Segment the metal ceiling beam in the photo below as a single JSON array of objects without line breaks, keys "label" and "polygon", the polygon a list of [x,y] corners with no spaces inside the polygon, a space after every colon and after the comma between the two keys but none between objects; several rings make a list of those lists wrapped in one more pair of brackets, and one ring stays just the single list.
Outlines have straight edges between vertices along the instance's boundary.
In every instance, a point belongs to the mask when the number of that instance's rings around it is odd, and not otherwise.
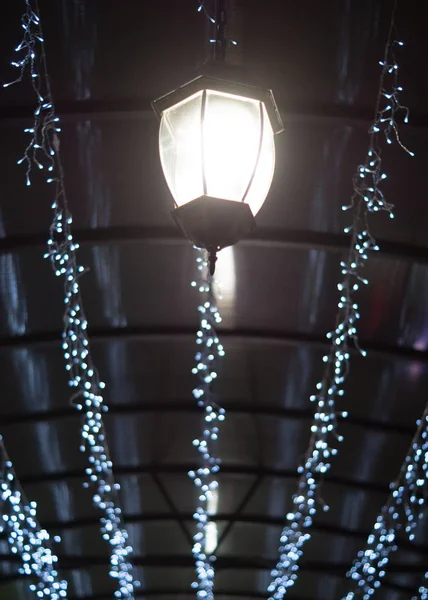
[{"label": "metal ceiling beam", "polygon": [[[262,246],[277,248],[288,248],[315,249],[332,252],[343,252],[349,248],[349,236],[341,233],[265,228],[260,227],[248,238],[241,241],[239,245]],[[123,242],[137,242],[163,244],[177,244],[190,245],[178,229],[173,226],[160,227],[139,225],[129,225],[127,226],[112,226],[103,228],[87,229],[77,229],[74,233],[74,237],[81,244],[113,244]],[[378,255],[392,258],[420,263],[428,264],[428,248],[419,245],[407,244],[385,240],[377,240],[380,248]],[[31,247],[45,247],[48,234],[46,232],[5,237],[0,239],[0,254],[12,252]]]},{"label": "metal ceiling beam", "polygon": [[254,496],[257,490],[260,486],[264,478],[264,474],[258,474],[251,484],[249,488],[236,509],[230,518],[225,528],[219,538],[213,554],[217,555],[220,547],[224,542],[227,537],[230,533],[235,523],[239,521],[241,517],[244,510]]},{"label": "metal ceiling beam", "polygon": [[[140,598],[164,596],[178,598],[187,597],[195,598],[195,594],[194,590],[183,589],[179,588],[173,588],[143,589],[140,588],[133,592],[133,598]],[[266,599],[267,594],[264,592],[228,590],[224,588],[215,588],[215,597],[251,598],[258,599]],[[69,600],[112,600],[112,591],[95,594],[88,596],[67,596]],[[29,580],[28,576],[19,574],[8,576],[1,576],[0,582],[0,586],[21,580]],[[313,598],[308,598],[299,596],[298,600],[313,600]],[[292,600],[292,595],[287,596]]]},{"label": "metal ceiling beam", "polygon": [[[116,465],[114,470],[116,477],[125,476],[164,474],[177,474],[186,477],[188,472],[197,468],[196,458],[194,463],[134,465],[130,466]],[[261,478],[265,477],[295,480],[297,476],[296,469],[276,469],[265,466],[253,465],[228,464],[222,462],[221,469],[221,474],[228,475],[242,475],[254,478]],[[388,495],[390,485],[377,482],[363,481],[334,475],[328,473],[321,478],[326,485],[336,485],[367,492]],[[85,477],[83,468],[71,470],[45,473],[33,473],[29,475],[21,475],[20,482],[24,485],[38,485],[73,479],[81,479]]]},{"label": "metal ceiling beam", "polygon": [[185,521],[182,516],[176,505],[162,481],[159,476],[159,471],[153,470],[150,474],[153,480],[159,491],[163,497],[169,508],[171,512],[171,517],[176,521],[184,536],[189,546],[190,551],[193,546],[193,538],[191,533],[187,527]]},{"label": "metal ceiling beam", "polygon": [[[195,594],[193,590],[181,590],[163,589],[145,590],[140,589],[135,592],[135,597],[154,596],[162,595],[178,597],[185,596],[189,596],[194,598]],[[249,592],[234,590],[229,590],[215,587],[215,596],[224,596],[248,598],[261,598],[266,599],[268,592],[253,591]],[[382,584],[382,588],[397,591],[408,595],[414,595],[415,589],[400,585],[383,579]],[[105,593],[83,597],[69,597],[69,600],[111,600],[111,593]],[[287,600],[314,600],[310,598],[301,595],[295,596],[291,590],[287,594]],[[350,588],[352,582],[348,579]],[[340,579],[344,579],[343,575]],[[318,600],[322,600],[317,597]]]},{"label": "metal ceiling beam", "polygon": [[[61,117],[62,121],[72,121],[90,118],[115,119],[135,119],[150,118],[154,120],[154,115],[151,106],[152,99],[142,98],[127,98],[129,99],[75,100],[64,100],[56,102],[56,111]],[[372,123],[373,119],[372,111],[363,107],[350,106],[343,104],[328,104],[302,103],[300,100],[298,105],[288,104],[279,105],[282,119],[286,122],[292,122],[297,120],[312,121],[335,121],[355,122],[364,126]],[[0,123],[5,124],[18,120],[31,118],[35,107],[31,105],[8,105],[0,108]],[[412,113],[411,121],[405,128],[414,129],[428,127],[428,114],[416,114]]]},{"label": "metal ceiling beam", "polygon": [[[173,589],[139,589],[134,593],[134,597],[143,597],[164,596],[177,598],[188,597],[195,598],[195,592],[191,590]],[[267,592],[229,590],[222,588],[215,587],[215,597],[251,598],[258,599],[266,599],[268,595]],[[401,586],[382,580],[382,588],[401,592],[404,594],[414,594],[415,589]],[[107,593],[81,597],[75,596],[69,596],[67,600],[111,600],[111,593]],[[287,600],[314,600],[313,597],[310,598],[306,596],[295,595],[290,591],[287,594]],[[321,600],[317,595],[317,600]]]},{"label": "metal ceiling beam", "polygon": [[[271,570],[276,561],[275,558],[229,556],[218,556],[216,562],[216,570],[220,571],[241,569],[246,570]],[[133,567],[186,568],[194,568],[194,558],[190,555],[160,555],[132,556]],[[110,563],[109,556],[73,555],[58,554],[58,562],[62,569],[81,569],[85,570],[90,566],[100,566],[109,567]],[[332,563],[325,561],[306,561],[302,560],[298,571],[309,571],[342,577],[349,569],[349,563]],[[389,574],[419,574],[424,575],[426,568],[423,564],[399,564],[390,563],[388,567]],[[22,560],[19,556],[8,554],[0,554],[0,562],[17,564]]]},{"label": "metal ceiling beam", "polygon": [[[163,595],[176,597],[187,596],[194,598],[195,594],[194,590],[188,589],[159,588],[155,589],[139,589],[134,592],[134,597],[150,597]],[[266,592],[250,591],[228,590],[225,588],[216,588],[215,595],[221,597],[254,598],[266,599]],[[400,592],[404,594],[411,595],[415,592],[414,588],[406,587],[386,580],[382,580],[382,588],[389,589]],[[89,596],[68,596],[68,600],[111,600],[112,592],[108,591],[103,593],[93,594]],[[24,580],[27,582],[31,579],[26,575],[17,573],[12,575],[2,575],[0,581],[0,587],[17,581]],[[313,600],[313,598],[303,597],[299,595],[297,600]],[[292,592],[288,592],[287,597],[292,600],[294,597]],[[341,579],[345,579],[342,575]],[[61,565],[61,571],[63,570]]]},{"label": "metal ceiling beam", "polygon": [[[161,589],[139,589],[132,595],[135,597],[144,597],[163,596],[179,598],[186,597],[188,596],[194,599],[195,598],[195,594],[194,590],[173,589],[167,588]],[[253,598],[258,599],[266,599],[267,595],[266,592],[228,590],[215,588],[215,597]],[[100,594],[82,597],[73,596],[69,596],[67,600],[111,600],[111,593],[107,593],[103,594]],[[299,596],[299,600],[314,600],[305,597]],[[287,594],[288,599],[292,599],[292,596]]]},{"label": "metal ceiling beam", "polygon": [[[214,522],[229,522],[233,519],[238,523],[242,523],[276,527],[282,527],[286,520],[282,517],[274,517],[264,514],[232,514],[219,512],[209,518]],[[135,514],[123,514],[125,524],[134,523],[161,522],[177,520],[193,522],[193,513],[181,512],[177,515],[170,512],[147,512]],[[312,532],[330,536],[335,536],[359,540],[364,544],[369,534],[366,530],[355,530],[322,523],[314,523],[311,528]],[[43,526],[48,530],[55,533],[87,527],[99,527],[99,522],[98,518],[88,517],[79,519],[74,518],[68,521],[43,521]],[[400,549],[409,551],[428,558],[428,546],[411,543],[403,538],[399,543]],[[417,565],[421,572],[425,572],[423,565]],[[274,563],[269,563],[271,568]]]},{"label": "metal ceiling beam", "polygon": [[[258,404],[241,399],[225,401],[223,405],[226,411],[231,414],[242,414],[274,417],[278,419],[307,421],[313,419],[313,412],[310,408],[300,409],[272,405]],[[109,405],[109,415],[132,415],[151,413],[193,413],[200,414],[200,409],[192,399],[179,399],[167,402],[158,400],[154,402],[114,404]],[[47,422],[68,419],[81,419],[81,415],[71,405],[61,408],[42,411],[13,413],[1,416],[2,432],[9,426],[14,426],[26,423]],[[411,437],[414,433],[416,427],[382,421],[373,420],[369,418],[357,417],[350,415],[345,419],[339,416],[338,420],[346,424],[377,432],[400,435]]]},{"label": "metal ceiling beam", "polygon": [[[324,336],[292,331],[273,331],[260,329],[240,328],[229,329],[219,328],[218,333],[223,339],[248,343],[275,345],[306,346],[322,350],[330,346],[330,341]],[[194,340],[195,330],[193,326],[167,327],[153,327],[137,325],[133,326],[96,328],[89,329],[89,335],[93,343],[116,339],[125,340],[166,340],[173,339]],[[421,351],[408,347],[363,339],[358,342],[368,353],[368,357],[377,357],[388,359],[407,360],[428,363],[428,351]],[[61,331],[47,331],[0,338],[0,348],[9,348],[20,347],[59,345],[61,340]],[[355,348],[350,347],[349,352],[359,354]]]}]

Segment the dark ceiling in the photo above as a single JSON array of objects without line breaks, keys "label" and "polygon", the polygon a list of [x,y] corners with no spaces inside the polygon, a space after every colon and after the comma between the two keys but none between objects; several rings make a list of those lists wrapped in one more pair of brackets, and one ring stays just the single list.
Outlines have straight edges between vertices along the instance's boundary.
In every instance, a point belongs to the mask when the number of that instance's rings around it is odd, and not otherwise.
[{"label": "dark ceiling", "polygon": [[[42,0],[40,6],[54,95],[63,124],[62,145],[67,189],[82,261],[92,269],[81,282],[96,358],[110,408],[106,423],[128,531],[135,550],[135,575],[142,583],[142,597],[170,600],[191,597],[190,584],[194,577],[190,540],[195,493],[186,472],[198,464],[191,441],[199,430],[199,411],[191,394],[198,298],[190,285],[195,269],[194,251],[174,227],[170,217],[171,199],[161,173],[157,145],[158,124],[150,109],[150,101],[193,77],[206,57],[207,26],[195,0]],[[286,129],[277,140],[277,166],[271,192],[257,219],[259,227],[254,239],[243,242],[219,260],[218,275],[223,281],[221,338],[226,350],[217,385],[220,402],[228,410],[219,445],[222,466],[217,520],[220,539],[215,593],[224,600],[266,597],[269,571],[276,563],[279,535],[296,483],[296,469],[308,443],[312,409],[308,399],[321,372],[326,333],[334,323],[340,261],[349,241],[342,233],[347,214],[339,208],[351,195],[352,175],[365,153],[392,2],[376,0],[269,0],[234,0],[234,35],[240,43],[233,57],[274,91]],[[322,490],[332,510],[317,516],[301,565],[299,582],[286,597],[297,600],[332,600],[351,587],[345,573],[368,534],[402,460],[428,396],[428,254],[427,241],[428,81],[425,58],[428,48],[424,2],[399,1],[396,22],[398,34],[406,43],[399,57],[402,100],[411,110],[410,124],[401,130],[403,141],[417,154],[413,160],[394,145],[384,153],[387,199],[396,205],[396,220],[375,216],[371,224],[382,251],[369,259],[366,270],[370,285],[361,292],[360,340],[369,357],[354,355],[343,404],[350,416],[341,426],[345,441]],[[70,407],[59,339],[62,322],[62,287],[42,257],[50,219],[50,189],[40,180],[27,190],[23,171],[15,163],[22,154],[33,101],[25,84],[4,90],[0,96],[0,194],[0,343],[1,433],[28,497],[38,501],[40,519],[52,534],[61,533],[60,566],[73,598],[111,598],[115,583],[108,577],[108,548],[98,534],[97,516],[87,491],[82,489],[85,461],[79,450],[79,415]],[[408,600],[419,584],[428,562],[428,527],[422,522],[413,545],[403,542],[376,597],[380,600]],[[6,0],[2,5],[1,81],[12,79],[9,58],[19,39],[23,0]],[[0,598],[27,598],[28,581],[16,575],[18,566],[0,539]]]}]

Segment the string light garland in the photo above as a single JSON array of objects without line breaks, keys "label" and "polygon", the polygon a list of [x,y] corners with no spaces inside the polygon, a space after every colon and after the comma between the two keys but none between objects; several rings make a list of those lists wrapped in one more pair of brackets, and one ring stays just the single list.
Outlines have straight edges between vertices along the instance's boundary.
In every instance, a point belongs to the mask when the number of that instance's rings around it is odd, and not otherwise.
[{"label": "string light garland", "polygon": [[347,417],[347,412],[337,412],[336,401],[344,395],[344,385],[349,369],[350,360],[349,347],[350,342],[365,356],[365,351],[359,348],[357,333],[357,324],[360,317],[358,304],[354,296],[361,284],[369,283],[363,275],[363,267],[371,252],[379,249],[369,229],[368,217],[371,213],[383,211],[393,218],[392,206],[385,201],[380,185],[387,175],[382,171],[381,149],[381,136],[385,136],[386,142],[391,143],[394,138],[409,155],[414,156],[400,141],[397,125],[397,113],[404,112],[404,121],[408,121],[408,109],[401,105],[398,97],[403,88],[398,84],[398,66],[395,56],[395,48],[404,44],[392,38],[396,5],[395,3],[383,59],[380,63],[381,71],[374,121],[369,130],[369,146],[365,160],[358,168],[353,180],[353,193],[350,204],[341,208],[352,212],[352,224],[344,230],[351,235],[348,257],[341,264],[343,279],[338,285],[340,296],[335,327],[326,337],[331,340],[330,352],[323,357],[325,366],[323,375],[310,399],[315,405],[309,445],[304,461],[298,470],[299,478],[296,492],[293,497],[293,508],[286,516],[286,524],[281,533],[279,550],[280,558],[275,568],[271,572],[272,579],[268,588],[269,600],[281,600],[298,577],[298,562],[303,553],[303,546],[311,537],[309,531],[319,504],[327,511],[327,506],[319,496],[320,482],[331,466],[331,458],[338,453],[337,443],[343,439],[337,432],[337,416]]},{"label": "string light garland", "polygon": [[200,325],[196,336],[197,351],[195,357],[196,364],[191,373],[198,377],[198,385],[192,390],[199,406],[204,410],[202,431],[200,437],[194,440],[193,444],[200,454],[201,466],[195,471],[190,471],[189,476],[193,481],[199,493],[197,507],[194,515],[197,525],[192,551],[195,561],[197,580],[192,584],[198,598],[205,600],[214,600],[213,590],[215,571],[215,548],[210,548],[209,534],[211,525],[210,518],[212,501],[217,499],[218,487],[217,474],[220,469],[220,461],[216,454],[216,445],[219,433],[219,424],[225,420],[225,410],[218,405],[212,386],[217,376],[216,365],[218,358],[225,355],[224,349],[217,336],[215,326],[221,322],[213,288],[214,281],[209,273],[208,262],[205,251],[197,249],[197,259],[198,280],[192,281],[191,286],[197,288],[202,298],[198,308],[200,315]]},{"label": "string light garland", "polygon": [[52,207],[53,215],[46,257],[50,259],[56,276],[64,278],[64,327],[62,337],[62,347],[70,386],[73,391],[72,402],[83,415],[81,431],[82,443],[80,450],[87,453],[89,465],[86,469],[87,480],[84,485],[93,489],[93,503],[101,513],[100,521],[102,537],[111,545],[110,566],[110,576],[117,581],[117,589],[114,594],[117,599],[133,598],[138,582],[134,581],[129,560],[132,551],[122,519],[122,512],[118,502],[119,484],[114,481],[112,466],[103,423],[102,413],[108,411],[102,395],[105,385],[100,379],[92,358],[87,329],[88,325],[81,296],[79,281],[86,269],[78,263],[76,252],[80,246],[74,241],[71,227],[72,219],[67,200],[64,179],[64,174],[60,158],[59,119],[56,115],[46,63],[43,34],[36,0],[25,0],[25,11],[22,17],[23,39],[15,49],[19,58],[10,64],[18,69],[19,77],[3,87],[22,81],[28,71],[37,101],[33,125],[24,130],[31,138],[18,164],[26,165],[26,184],[30,186],[34,167],[47,172],[46,182],[53,185],[54,190]]},{"label": "string light garland", "polygon": [[425,584],[428,580],[428,572],[426,572],[424,576],[424,584],[423,584],[418,588],[418,592],[417,595],[413,596],[411,600],[428,600],[428,588]]},{"label": "string light garland", "polygon": [[[49,533],[39,525],[37,517],[37,502],[29,502],[22,490],[4,446],[3,440],[0,435],[0,533],[5,535],[12,554],[19,555],[22,559],[22,565],[19,569],[19,573],[36,578],[37,582],[30,585],[30,590],[35,592],[39,598],[48,598],[52,600],[64,600],[67,596],[67,581],[60,579],[56,566],[58,558],[51,548],[51,539]],[[56,536],[53,541],[59,542],[60,538]]]},{"label": "string light garland", "polygon": [[[202,298],[199,304],[200,322],[196,337],[197,351],[195,355],[195,365],[192,369],[192,374],[198,378],[198,384],[192,391],[199,407],[203,409],[202,430],[199,437],[193,440],[193,444],[198,450],[200,457],[200,467],[196,470],[188,473],[198,491],[198,502],[193,516],[196,522],[196,532],[193,538],[192,553],[194,558],[197,578],[191,585],[200,600],[214,600],[214,587],[217,535],[217,526],[209,517],[217,510],[218,494],[218,484],[217,475],[220,469],[220,460],[216,455],[216,447],[219,434],[219,424],[225,420],[225,411],[217,402],[212,386],[217,377],[216,366],[219,358],[224,356],[225,352],[216,332],[216,326],[222,321],[217,305],[214,289],[216,282],[209,272],[209,263],[206,251],[195,246],[198,278],[190,283],[196,289]],[[198,12],[203,13],[212,25],[217,29],[217,22],[207,8],[205,0],[198,0]],[[237,45],[237,41],[228,38],[224,39],[228,45]],[[214,45],[217,39],[211,38],[209,42]]]},{"label": "string light garland", "polygon": [[[210,22],[216,27],[216,20],[210,13],[206,6],[206,0],[197,0],[198,4],[197,11],[203,13]],[[239,44],[236,40],[229,38],[224,39],[228,45],[236,46]],[[216,44],[216,39],[210,38],[209,40],[210,44]]]},{"label": "string light garland", "polygon": [[[356,582],[356,589],[344,596],[343,600],[353,600],[357,598],[368,600],[381,585],[381,580],[385,576],[390,554],[398,549],[397,538],[397,532],[403,530],[409,541],[413,541],[416,529],[424,513],[426,507],[425,500],[427,492],[428,458],[428,404],[421,418],[417,423],[418,427],[410,446],[409,450],[401,466],[398,477],[390,486],[390,494],[386,503],[382,508],[377,518],[372,531],[367,540],[366,548],[358,553],[358,557],[354,562],[347,576]],[[420,600],[428,597],[426,588],[422,585],[419,589]]]},{"label": "string light garland", "polygon": [[203,12],[209,21],[213,24],[215,24],[215,20],[210,14],[206,6],[205,0],[197,0],[199,5],[197,9],[198,12]]}]

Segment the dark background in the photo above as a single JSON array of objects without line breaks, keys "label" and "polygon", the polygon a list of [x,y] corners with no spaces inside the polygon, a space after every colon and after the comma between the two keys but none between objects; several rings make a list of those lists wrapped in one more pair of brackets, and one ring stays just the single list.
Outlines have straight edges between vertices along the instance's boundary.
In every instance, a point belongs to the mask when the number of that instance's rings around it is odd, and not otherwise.
[{"label": "dark background", "polygon": [[[192,78],[207,56],[207,25],[194,0],[39,0],[50,74],[63,130],[61,147],[76,238],[81,242],[80,260],[92,269],[82,282],[96,363],[106,384],[106,400],[111,408],[106,423],[128,531],[135,550],[135,576],[142,581],[142,597],[175,600],[194,596],[189,587],[194,575],[190,549],[195,492],[186,472],[198,463],[191,441],[199,430],[200,415],[191,394],[198,296],[190,286],[195,272],[193,250],[174,227],[170,217],[171,199],[161,172],[157,144],[158,125],[149,102]],[[349,242],[342,232],[348,215],[340,210],[351,194],[353,173],[365,154],[392,5],[390,0],[269,0],[234,0],[230,34],[240,43],[229,55],[274,90],[286,130],[277,140],[277,167],[270,194],[258,217],[259,232],[219,260],[218,275],[224,282],[220,336],[227,352],[219,371],[217,390],[228,415],[221,431],[219,451],[223,461],[217,519],[220,539],[216,592],[221,600],[265,598],[270,569],[276,564],[279,535],[296,483],[296,468],[307,446],[312,408],[308,399],[321,372],[326,333],[334,325],[340,262]],[[340,428],[345,440],[322,489],[331,512],[318,514],[301,563],[300,579],[287,598],[298,600],[332,600],[351,587],[344,574],[364,542],[409,445],[417,420],[428,398],[427,158],[428,97],[426,11],[422,2],[400,0],[396,17],[397,35],[407,43],[398,53],[403,102],[411,109],[410,124],[401,128],[403,142],[417,154],[413,160],[395,145],[384,153],[386,199],[396,205],[396,220],[376,215],[370,223],[382,249],[365,267],[371,285],[361,291],[360,340],[369,357],[354,356],[342,406],[350,415]],[[2,91],[0,95],[0,345],[1,433],[28,497],[38,501],[40,519],[52,534],[61,533],[60,566],[73,598],[111,598],[115,582],[108,577],[108,547],[99,537],[97,517],[88,491],[81,488],[86,458],[79,453],[79,416],[70,405],[60,345],[62,286],[42,257],[50,219],[51,189],[36,177],[32,188],[26,188],[24,169],[15,165],[25,146],[23,130],[30,123],[33,100],[26,83]],[[376,597],[380,600],[409,600],[428,566],[428,528],[422,522],[413,545],[403,542]],[[21,0],[3,1],[0,43],[0,81],[10,81],[16,73],[8,65],[20,37]],[[29,581],[16,576],[18,563],[9,556],[6,542],[0,539],[0,598],[27,598]]]}]

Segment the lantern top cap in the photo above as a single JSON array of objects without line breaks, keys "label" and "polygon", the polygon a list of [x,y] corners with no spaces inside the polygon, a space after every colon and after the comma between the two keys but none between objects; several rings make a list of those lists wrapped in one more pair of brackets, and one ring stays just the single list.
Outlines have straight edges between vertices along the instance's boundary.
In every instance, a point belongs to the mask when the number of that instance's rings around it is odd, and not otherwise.
[{"label": "lantern top cap", "polygon": [[163,112],[168,109],[196,93],[205,90],[210,90],[249,98],[263,102],[266,108],[271,124],[273,130],[275,134],[282,132],[284,128],[282,122],[272,91],[268,89],[202,75],[196,78],[152,102],[152,107],[159,118],[161,118]]}]

